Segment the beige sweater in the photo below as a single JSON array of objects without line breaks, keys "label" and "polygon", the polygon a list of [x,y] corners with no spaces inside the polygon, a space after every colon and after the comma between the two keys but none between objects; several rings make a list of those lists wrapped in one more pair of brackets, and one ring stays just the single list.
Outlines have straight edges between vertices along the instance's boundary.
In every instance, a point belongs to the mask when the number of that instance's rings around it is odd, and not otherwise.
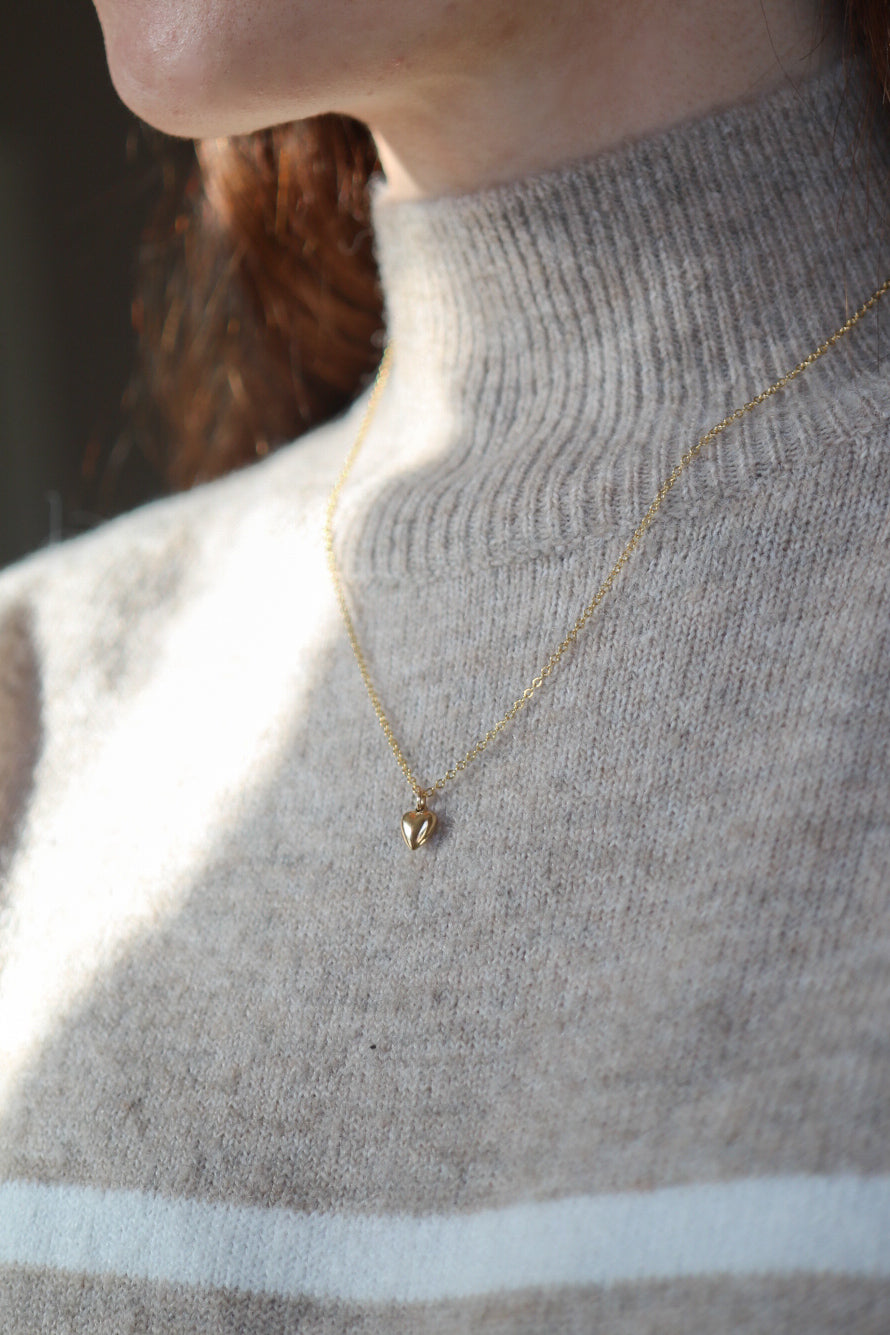
[{"label": "beige sweater", "polygon": [[[888,596],[890,297],[825,358],[708,448],[686,473],[604,604],[527,710],[439,797],[436,839],[411,853],[398,830],[412,797],[376,722],[343,631],[323,559],[325,500],[357,426],[357,412],[244,473],[153,506],[10,570],[0,581],[0,1325],[3,1332],[459,1332],[736,1333],[886,1332],[890,1327]],[[839,71],[580,166],[472,197],[397,206],[377,198],[379,244],[396,350],[394,374],[337,516],[336,542],[360,636],[397,736],[424,783],[432,782],[506,711],[592,595],[675,460],[705,429],[810,353],[890,272],[880,221],[890,189],[890,150],[879,131],[871,147],[869,195],[851,160],[858,94]]]}]

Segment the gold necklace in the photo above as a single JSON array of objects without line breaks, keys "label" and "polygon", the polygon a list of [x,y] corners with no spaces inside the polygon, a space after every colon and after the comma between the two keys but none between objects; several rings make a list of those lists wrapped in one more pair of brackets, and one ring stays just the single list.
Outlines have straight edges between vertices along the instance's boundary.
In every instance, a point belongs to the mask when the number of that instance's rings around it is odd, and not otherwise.
[{"label": "gold necklace", "polygon": [[401,770],[415,794],[415,808],[402,815],[401,823],[402,836],[410,849],[417,849],[431,837],[437,827],[437,815],[427,807],[427,801],[478,757],[527,704],[577,638],[579,633],[610,591],[617,578],[653,522],[661,506],[689,464],[727,428],[787,386],[845,336],[890,289],[889,277],[842,326],[792,369],[760,393],[709,429],[679,460],[660,487],[600,587],[537,674],[504,715],[467,753],[429,787],[424,789],[412,771],[396,739],[367,666],[348,607],[333,548],[333,519],[342,490],[366,437],[390,373],[394,345],[386,347],[358,432],[329,498],[326,513],[324,537],[328,563],[349,640],[378,721]]}]

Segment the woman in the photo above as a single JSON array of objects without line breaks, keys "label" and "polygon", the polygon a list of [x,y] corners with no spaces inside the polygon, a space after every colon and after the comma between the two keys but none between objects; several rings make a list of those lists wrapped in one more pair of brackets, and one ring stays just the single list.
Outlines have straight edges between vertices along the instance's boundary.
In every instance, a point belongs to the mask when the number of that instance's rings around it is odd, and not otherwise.
[{"label": "woman", "polygon": [[[789,383],[766,395],[881,289],[890,271],[883,234],[890,155],[883,125],[863,137],[870,74],[844,44],[844,16],[798,0],[662,5],[452,3],[324,6],[100,2],[111,71],[126,102],[163,129],[208,138],[337,110],[369,124],[387,179],[373,203],[393,368],[371,402],[253,468],[152,507],[3,577],[5,860],[0,1238],[4,1329],[62,1331],[880,1331],[890,1319],[886,735],[887,378],[880,297]],[[387,736],[374,718],[326,566],[326,516],[335,573]],[[524,697],[525,705],[469,763],[456,763]],[[364,448],[330,505],[345,454],[361,435]],[[749,409],[695,451],[695,443],[742,404]],[[559,664],[521,695],[566,638]]]}]

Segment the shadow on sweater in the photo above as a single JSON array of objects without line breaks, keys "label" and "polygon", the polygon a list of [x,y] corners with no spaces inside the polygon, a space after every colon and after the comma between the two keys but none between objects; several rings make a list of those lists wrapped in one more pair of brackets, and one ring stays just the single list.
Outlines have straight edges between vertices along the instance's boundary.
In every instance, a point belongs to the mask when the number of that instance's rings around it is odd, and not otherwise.
[{"label": "shadow on sweater", "polygon": [[0,871],[7,864],[17,841],[22,819],[32,793],[36,767],[43,745],[41,672],[33,634],[31,611],[24,603],[13,607],[0,624]]}]

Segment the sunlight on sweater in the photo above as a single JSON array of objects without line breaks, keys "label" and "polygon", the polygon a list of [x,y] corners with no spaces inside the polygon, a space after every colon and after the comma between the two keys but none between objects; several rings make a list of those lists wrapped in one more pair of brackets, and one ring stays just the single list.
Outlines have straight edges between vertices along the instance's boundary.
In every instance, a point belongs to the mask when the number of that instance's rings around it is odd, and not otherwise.
[{"label": "sunlight on sweater", "polygon": [[[276,540],[277,569],[313,572],[293,592],[293,616],[283,620],[274,579],[259,582],[255,565],[242,561],[239,538],[223,557],[219,577],[184,624],[174,618],[147,686],[121,708],[119,721],[84,773],[68,776],[62,797],[32,813],[31,828],[40,834],[33,847],[26,841],[13,873],[7,934],[9,963],[0,982],[0,1109],[38,1046],[138,932],[175,911],[190,890],[196,870],[251,799],[244,776],[272,767],[291,730],[295,701],[320,645],[342,632],[326,575],[320,537],[303,533]],[[207,679],[207,663],[219,665],[212,679]]]}]

